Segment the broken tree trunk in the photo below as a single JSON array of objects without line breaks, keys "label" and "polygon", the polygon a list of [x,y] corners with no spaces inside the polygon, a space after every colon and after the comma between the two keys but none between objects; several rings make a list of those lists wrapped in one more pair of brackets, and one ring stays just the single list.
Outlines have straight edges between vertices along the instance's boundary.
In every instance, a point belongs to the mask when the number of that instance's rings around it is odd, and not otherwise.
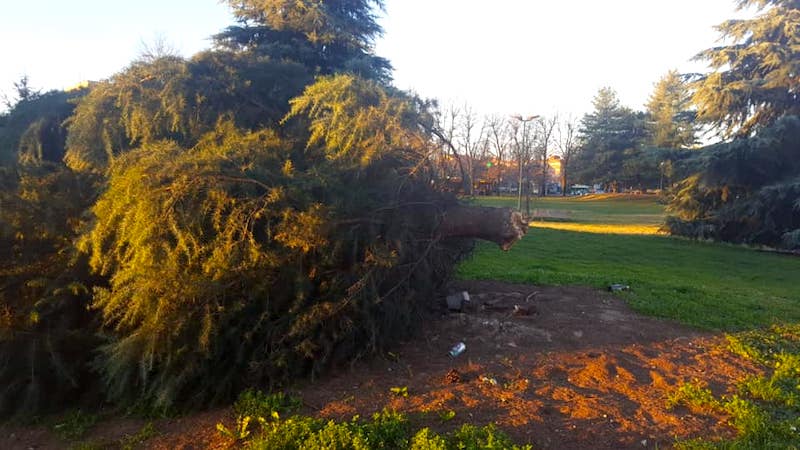
[{"label": "broken tree trunk", "polygon": [[443,220],[439,228],[441,235],[447,237],[462,237],[482,239],[496,243],[505,251],[509,250],[513,244],[525,235],[528,228],[527,224],[520,213],[509,208],[502,208],[467,206],[457,206],[446,210]]}]

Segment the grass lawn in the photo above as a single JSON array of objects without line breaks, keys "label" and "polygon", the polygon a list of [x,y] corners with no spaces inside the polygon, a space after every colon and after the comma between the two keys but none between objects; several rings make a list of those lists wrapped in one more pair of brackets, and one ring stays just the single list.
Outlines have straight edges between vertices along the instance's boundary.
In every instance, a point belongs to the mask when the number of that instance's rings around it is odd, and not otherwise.
[{"label": "grass lawn", "polygon": [[[664,207],[656,202],[656,197],[643,195],[638,196],[608,195],[595,195],[580,197],[561,197],[531,198],[531,209],[542,214],[534,214],[535,216],[549,213],[559,212],[560,221],[573,222],[585,224],[614,224],[637,225],[649,225],[660,227],[664,218]],[[475,201],[482,205],[499,207],[503,206],[517,208],[517,197],[478,197]],[[522,198],[522,209],[525,210],[525,198]]]},{"label": "grass lawn", "polygon": [[[582,285],[603,288],[614,282],[630,285],[631,290],[622,294],[633,308],[644,314],[673,319],[700,328],[722,330],[743,330],[777,323],[800,322],[800,258],[761,252],[737,246],[690,241],[671,237],[630,231],[648,225],[654,234],[664,210],[652,197],[613,197],[537,199],[537,209],[546,204],[548,209],[572,211],[575,217],[567,222],[537,222],[526,237],[506,253],[491,244],[480,244],[472,257],[459,267],[459,276],[464,279],[488,279],[537,284],[562,285]],[[482,204],[498,206],[516,199],[489,198],[478,200]]]}]

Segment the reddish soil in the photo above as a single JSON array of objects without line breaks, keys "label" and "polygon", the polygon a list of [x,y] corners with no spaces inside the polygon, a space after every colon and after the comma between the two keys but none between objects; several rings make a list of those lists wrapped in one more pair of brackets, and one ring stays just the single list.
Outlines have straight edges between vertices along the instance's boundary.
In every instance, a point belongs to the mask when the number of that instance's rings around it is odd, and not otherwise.
[{"label": "reddish soil", "polygon": [[[543,449],[618,449],[667,448],[678,439],[731,434],[724,417],[694,413],[684,408],[666,409],[666,396],[684,381],[706,383],[717,395],[732,391],[739,380],[759,372],[758,368],[727,351],[723,337],[704,333],[670,322],[644,317],[631,312],[624,302],[607,293],[576,287],[542,287],[491,282],[463,282],[452,286],[452,291],[468,290],[472,300],[462,313],[444,311],[410,342],[401,343],[385,358],[359,364],[298,390],[305,403],[305,414],[348,420],[356,414],[366,417],[386,407],[411,414],[415,421],[440,431],[449,431],[466,422],[480,425],[494,423],[517,440]],[[146,448],[221,448],[227,444],[214,429],[217,422],[232,423],[231,410],[223,409],[154,423],[159,434],[145,443]],[[0,448],[62,448],[66,446],[44,427],[18,428],[0,427]],[[97,425],[85,440],[113,447],[123,436],[135,434],[145,422],[128,419],[116,419]],[[466,343],[466,351],[454,359],[446,352],[459,341]],[[408,397],[394,395],[390,388],[408,386]],[[455,418],[443,422],[437,413],[453,410]]]}]

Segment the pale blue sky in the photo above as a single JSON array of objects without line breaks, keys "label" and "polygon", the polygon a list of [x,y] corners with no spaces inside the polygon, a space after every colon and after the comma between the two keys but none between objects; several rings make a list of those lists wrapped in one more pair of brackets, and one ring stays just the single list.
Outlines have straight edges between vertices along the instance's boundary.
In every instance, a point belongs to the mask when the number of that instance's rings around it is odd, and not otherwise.
[{"label": "pale blue sky", "polygon": [[[381,20],[387,34],[377,44],[377,53],[393,61],[397,87],[415,90],[422,95],[459,103],[467,102],[482,113],[550,114],[557,111],[579,115],[591,109],[591,97],[605,84],[617,89],[624,104],[641,109],[656,80],[672,67],[684,71],[704,71],[703,65],[688,63],[693,54],[714,44],[718,34],[711,27],[737,15],[732,0],[459,0],[386,0],[386,17]],[[209,46],[208,37],[233,22],[227,8],[214,0],[43,0],[5,1],[0,11],[0,93],[11,93],[12,82],[27,73],[34,87],[47,89],[68,87],[81,81],[103,79],[124,68],[140,51],[142,42],[151,42],[160,36],[187,56]]]}]

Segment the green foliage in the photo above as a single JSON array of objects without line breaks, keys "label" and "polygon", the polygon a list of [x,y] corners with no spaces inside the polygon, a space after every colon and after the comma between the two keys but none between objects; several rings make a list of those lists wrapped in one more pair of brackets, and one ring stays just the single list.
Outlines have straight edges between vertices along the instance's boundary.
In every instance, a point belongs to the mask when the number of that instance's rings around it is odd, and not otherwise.
[{"label": "green foliage", "polygon": [[[366,82],[349,75],[322,78],[306,89],[303,95],[291,101],[292,108],[287,119],[305,114],[311,121],[308,146],[319,146],[323,148],[328,159],[349,164],[369,165],[372,160],[387,156],[383,152],[391,151],[395,157],[414,157],[413,154],[403,155],[408,140],[413,139],[414,123],[417,115],[408,99],[392,95],[376,82]],[[413,147],[407,150],[415,151]]]},{"label": "green foliage", "polygon": [[[154,52],[132,62],[125,70],[83,92],[39,94],[20,87],[18,101],[0,123],[0,415],[58,407],[94,394],[98,372],[109,400],[151,411],[227,400],[247,386],[275,386],[381,350],[419,325],[425,302],[448,277],[471,242],[441,239],[436,232],[444,210],[457,200],[432,188],[426,136],[416,125],[424,115],[418,102],[379,83],[388,80],[388,62],[371,54],[373,39],[381,33],[373,12],[379,0],[229,2],[241,22],[218,40],[229,45],[188,59]],[[252,394],[254,405],[272,401]]]},{"label": "green foliage", "polygon": [[262,433],[249,442],[249,447],[254,449],[275,450],[294,450],[304,448],[303,443],[307,441],[310,437],[322,430],[327,422],[321,420],[303,416],[296,416],[283,420],[264,423]]},{"label": "green foliage", "polygon": [[773,123],[782,116],[800,114],[800,79],[797,75],[800,71],[800,4],[795,0],[739,0],[739,8],[756,7],[763,11],[756,18],[745,20],[730,20],[716,27],[728,44],[705,50],[695,58],[709,62],[713,71],[701,77],[695,84],[694,102],[698,105],[698,118],[712,124],[725,136],[747,136]]},{"label": "green foliage", "polygon": [[729,423],[739,432],[734,439],[717,441],[701,439],[680,443],[675,447],[687,449],[708,448],[742,449],[759,448],[795,448],[800,436],[800,327],[796,325],[774,326],[769,329],[746,332],[728,336],[732,351],[765,366],[768,375],[752,377],[741,383],[737,394],[715,398],[708,389],[690,384],[683,384],[671,398],[670,406],[681,404],[703,411],[714,411],[729,416]]},{"label": "green foliage", "polygon": [[64,92],[60,91],[53,91],[43,94],[32,94],[19,100],[0,121],[0,165],[10,166],[19,161],[27,163],[49,162],[54,163],[60,162],[64,154],[66,133],[61,124],[71,115],[75,107],[73,101],[83,95],[83,91]]},{"label": "green foliage", "polygon": [[97,422],[97,416],[92,414],[85,413],[80,410],[74,410],[65,415],[61,421],[53,427],[54,431],[64,440],[73,441],[82,438]]},{"label": "green foliage", "polygon": [[390,392],[397,396],[402,397],[408,397],[408,388],[407,386],[403,386],[401,387],[394,387],[390,388]]},{"label": "green foliage", "polygon": [[447,441],[442,437],[434,433],[428,428],[423,428],[415,434],[410,443],[410,450],[447,450]]},{"label": "green foliage", "polygon": [[260,391],[252,389],[247,389],[240,394],[234,405],[234,410],[237,416],[250,416],[256,418],[269,418],[276,412],[282,415],[296,411],[301,405],[301,400],[287,395],[282,392],[271,394],[266,394]]},{"label": "green foliage", "polygon": [[208,52],[197,55],[190,62],[174,55],[137,60],[123,71],[106,81],[95,84],[87,96],[81,100],[68,123],[67,152],[65,161],[75,171],[104,174],[115,157],[133,149],[165,139],[171,140],[185,147],[191,147],[197,144],[202,136],[214,129],[220,117],[228,117],[241,127],[249,129],[275,125],[288,110],[288,100],[298,94],[310,79],[309,75],[297,64],[270,61],[266,58],[249,57],[226,52]]},{"label": "green foliage", "polygon": [[407,418],[402,414],[391,411],[385,410],[381,412],[373,414],[372,421],[363,425],[363,433],[370,449],[390,449],[408,447],[408,437],[410,433],[410,425]]},{"label": "green foliage", "polygon": [[251,52],[278,60],[287,60],[302,64],[312,73],[322,75],[337,73],[351,73],[363,78],[389,81],[391,66],[387,60],[376,56],[372,53],[374,39],[383,32],[377,21],[374,10],[383,6],[381,0],[304,0],[300,1],[278,0],[259,1],[247,0],[227,0],[241,25],[230,27],[215,37],[219,45],[239,51]]},{"label": "green foliage", "polygon": [[[320,80],[293,104],[314,106],[293,112],[290,127],[309,121],[312,137],[303,148],[269,130],[247,133],[224,121],[190,149],[169,141],[153,142],[116,157],[110,169],[108,187],[92,209],[97,221],[80,243],[96,273],[109,277],[109,288],[96,288],[93,304],[116,339],[104,348],[101,364],[111,398],[168,407],[177,401],[190,404],[222,401],[248,385],[276,385],[294,376],[317,373],[336,362],[379,350],[385,343],[410,331],[423,303],[446,277],[464,247],[460,242],[439,243],[434,236],[441,208],[452,200],[429,187],[422,149],[411,145],[415,129],[401,127],[410,106],[394,107],[403,100],[383,93],[374,83],[343,76]],[[324,145],[313,138],[317,121],[328,121]],[[384,129],[379,153],[368,135]],[[412,215],[406,204],[414,204]]]},{"label": "green foliage", "polygon": [[158,433],[152,422],[147,422],[138,432],[132,435],[127,435],[119,441],[119,447],[123,450],[133,450],[139,447],[146,442],[157,435]]},{"label": "green foliage", "polygon": [[667,228],[671,233],[696,238],[708,238],[740,243],[758,244],[789,249],[799,249],[796,230],[800,230],[800,210],[797,203],[800,193],[800,160],[796,143],[800,136],[800,117],[789,116],[782,119],[772,126],[761,131],[757,136],[711,147],[705,151],[709,154],[704,162],[703,170],[681,182],[668,210],[676,215],[667,220]]},{"label": "green foliage", "polygon": [[492,424],[482,427],[478,427],[468,424],[464,424],[459,430],[455,431],[451,439],[452,447],[465,450],[476,450],[503,449],[516,450],[531,449],[531,446],[516,446],[508,436],[498,430]]},{"label": "green foliage", "polygon": [[667,396],[666,404],[667,408],[673,408],[680,405],[686,406],[696,412],[703,413],[712,412],[721,408],[721,404],[714,396],[710,389],[699,384],[690,382],[681,384],[678,388]]},{"label": "green foliage", "polygon": [[506,435],[491,425],[480,427],[465,424],[451,435],[441,436],[426,428],[414,432],[405,416],[398,413],[385,411],[372,416],[372,421],[364,422],[355,417],[352,421],[339,423],[298,416],[287,419],[263,423],[262,433],[248,442],[248,448],[261,449],[291,450],[300,449],[392,449],[439,450],[530,449],[530,446],[518,446]]},{"label": "green foliage", "polygon": [[447,411],[442,411],[438,414],[440,419],[442,422],[446,422],[451,420],[456,417],[456,412],[452,410],[445,410]]},{"label": "green foliage", "polygon": [[311,42],[326,45],[340,45],[365,48],[381,33],[381,29],[372,10],[374,5],[382,8],[382,0],[331,0],[327,1],[311,0],[270,0],[264,1],[242,0],[228,0],[227,2],[232,8],[235,16],[241,20],[264,23],[276,30],[286,30],[301,33]]},{"label": "green foliage", "polygon": [[697,131],[694,121],[695,112],[691,110],[691,93],[687,84],[677,71],[672,70],[657,82],[647,104],[648,121],[647,128],[649,136],[648,143],[656,147],[673,148],[685,148],[694,145],[697,141],[696,135]]},{"label": "green foliage", "polygon": [[227,428],[224,424],[220,423],[216,425],[218,431],[225,437],[234,441],[240,441],[245,439],[249,436],[251,432],[248,428],[253,417],[247,416],[239,416],[236,420],[236,426],[232,429]]},{"label": "green foliage", "polygon": [[624,166],[626,162],[636,158],[639,152],[639,148],[645,136],[645,120],[643,113],[635,112],[620,105],[616,93],[609,87],[601,89],[593,100],[594,111],[584,116],[581,121],[580,138],[584,145],[575,162],[577,178],[590,182],[603,183],[615,190],[630,186],[639,186],[642,180],[638,179],[638,171],[632,170],[625,171]]},{"label": "green foliage", "polygon": [[72,249],[72,242],[81,226],[81,215],[91,199],[91,188],[67,169],[48,166],[20,168],[16,189],[0,191],[0,241],[3,255],[0,264],[0,385],[0,416],[16,412],[22,416],[58,408],[65,404],[98,391],[90,386],[89,361],[98,342],[93,314],[87,309],[90,297],[90,287],[94,280],[89,274],[86,258],[76,257]]}]

